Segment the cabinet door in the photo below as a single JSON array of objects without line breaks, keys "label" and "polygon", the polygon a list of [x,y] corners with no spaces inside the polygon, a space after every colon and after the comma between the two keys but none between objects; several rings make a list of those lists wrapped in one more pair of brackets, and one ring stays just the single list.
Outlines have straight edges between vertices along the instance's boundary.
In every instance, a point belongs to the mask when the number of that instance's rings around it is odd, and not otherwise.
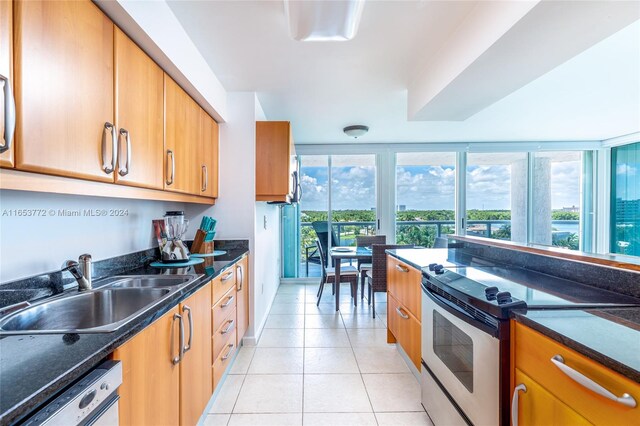
[{"label": "cabinet door", "polygon": [[422,298],[421,287],[421,273],[416,269],[387,254],[387,273],[388,291],[421,322],[421,302]]},{"label": "cabinet door", "polygon": [[211,308],[212,304],[211,293],[211,284],[208,284],[180,304],[180,310],[185,322],[185,353],[180,365],[180,425],[195,425],[202,414],[212,394],[212,373],[211,366],[212,360],[211,331]]},{"label": "cabinet door", "polygon": [[[114,182],[112,140],[110,132],[105,130],[105,122],[113,123],[114,115],[113,88],[113,24],[90,0],[70,1],[15,1],[14,28],[16,105],[17,109],[16,138],[16,169],[108,182]],[[105,144],[103,156],[103,137]]]},{"label": "cabinet door", "polygon": [[571,426],[592,425],[586,419],[556,398],[541,386],[516,368],[515,372],[516,386],[523,383],[526,387],[526,392],[520,391],[518,395],[518,404],[517,408],[518,424],[522,426],[534,425],[573,425]]},{"label": "cabinet door", "polygon": [[421,368],[421,323],[390,293],[388,293],[387,317],[388,323],[388,329],[396,339],[398,343],[403,349],[419,371]]},{"label": "cabinet door", "polygon": [[289,122],[281,121],[257,121],[256,126],[256,201],[286,201],[287,196],[291,191],[291,164],[292,146],[291,127]]},{"label": "cabinet door", "polygon": [[236,269],[237,311],[237,345],[238,347],[249,325],[249,282],[248,255],[238,262]]},{"label": "cabinet door", "polygon": [[169,76],[165,74],[165,150],[164,154],[165,170],[165,176],[164,189],[173,191],[201,195],[201,163],[198,158],[200,143],[201,123],[200,108],[183,89],[178,86]]},{"label": "cabinet door", "polygon": [[7,112],[5,109],[5,96],[8,96],[13,90],[14,86],[12,57],[13,41],[13,33],[12,24],[13,20],[12,13],[12,1],[8,0],[0,0],[0,76],[4,77],[0,82],[0,144],[4,147],[9,143],[9,148],[0,155],[0,167],[14,167],[14,159],[15,132],[12,138],[6,138],[10,141],[5,140],[5,132],[6,124],[11,128],[15,123],[4,123]]},{"label": "cabinet door", "polygon": [[201,161],[201,195],[218,198],[218,147],[219,143],[218,124],[205,111],[201,109],[202,121],[201,144],[199,157]]},{"label": "cabinet door", "polygon": [[117,360],[121,360],[123,368],[123,382],[118,391],[120,397],[119,406],[120,426],[157,425],[177,425],[179,420],[179,366],[173,364],[173,360],[179,353],[179,342],[180,328],[178,318],[174,319],[174,315],[178,314],[178,307],[175,307],[126,343],[115,350],[112,357]]},{"label": "cabinet door", "polygon": [[163,72],[141,49],[120,30],[115,28],[115,73],[116,95],[116,125],[119,132],[119,142],[118,171],[115,175],[117,183],[157,189],[163,189],[163,154],[164,138],[163,130]]}]

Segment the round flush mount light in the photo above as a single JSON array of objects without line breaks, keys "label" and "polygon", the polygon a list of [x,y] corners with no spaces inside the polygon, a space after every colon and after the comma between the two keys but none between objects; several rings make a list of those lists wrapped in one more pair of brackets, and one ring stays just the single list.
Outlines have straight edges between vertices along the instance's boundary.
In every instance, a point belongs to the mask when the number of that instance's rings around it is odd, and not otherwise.
[{"label": "round flush mount light", "polygon": [[369,128],[368,126],[362,125],[352,125],[344,128],[343,131],[346,135],[357,139],[357,138],[362,136],[366,134],[368,132]]}]

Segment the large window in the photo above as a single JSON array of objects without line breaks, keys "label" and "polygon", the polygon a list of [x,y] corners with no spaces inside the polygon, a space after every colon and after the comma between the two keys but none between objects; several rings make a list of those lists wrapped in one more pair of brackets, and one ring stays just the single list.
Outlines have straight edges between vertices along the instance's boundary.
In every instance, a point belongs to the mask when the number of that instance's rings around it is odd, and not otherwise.
[{"label": "large window", "polygon": [[637,256],[640,256],[640,142],[612,149],[611,204],[611,252]]},{"label": "large window", "polygon": [[531,215],[531,242],[538,244],[558,246],[575,250],[579,250],[580,232],[582,173],[582,153],[578,151],[567,151],[565,152],[539,152],[534,154],[534,161],[532,175],[532,199],[533,203]]},{"label": "large window", "polygon": [[528,162],[526,153],[471,153],[467,155],[466,192],[466,231],[468,235],[507,240],[523,243],[527,241],[527,202]]},{"label": "large window", "polygon": [[414,244],[432,248],[436,237],[454,233],[455,207],[455,171],[456,153],[398,153],[396,157],[396,244]]}]

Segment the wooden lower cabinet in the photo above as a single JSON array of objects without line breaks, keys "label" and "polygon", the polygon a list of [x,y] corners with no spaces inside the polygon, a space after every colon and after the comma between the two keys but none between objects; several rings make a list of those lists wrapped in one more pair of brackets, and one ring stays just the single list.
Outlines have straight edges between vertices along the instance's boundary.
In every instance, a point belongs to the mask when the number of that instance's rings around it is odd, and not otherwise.
[{"label": "wooden lower cabinet", "polygon": [[[563,372],[551,359],[561,357],[564,365],[576,373],[589,379],[616,395],[630,394],[636,401],[640,401],[640,384],[623,376],[591,359],[528,327],[513,321],[511,346],[513,361],[512,384],[513,388],[522,383],[528,388],[526,393],[520,392],[519,418],[526,419],[521,424],[552,425],[586,424],[607,425],[623,425],[640,424],[640,407],[629,407],[600,395],[589,389]],[[528,380],[532,382],[531,387],[538,391],[534,393],[529,390]],[[544,396],[540,389],[544,390],[549,396]],[[539,407],[550,406],[548,411]],[[543,402],[549,400],[553,402]]]},{"label": "wooden lower cabinet", "polygon": [[388,291],[394,295],[398,301],[416,317],[418,321],[421,321],[421,280],[422,276],[420,271],[410,266],[394,257],[387,255],[387,275]]},{"label": "wooden lower cabinet", "polygon": [[180,419],[180,397],[179,393],[180,375],[180,366],[172,361],[179,353],[179,342],[180,326],[178,318],[178,306],[177,306],[114,351],[111,358],[122,361],[123,373],[123,382],[118,391],[120,397],[119,406],[120,426],[169,425],[173,426],[178,424]]},{"label": "wooden lower cabinet", "polygon": [[403,306],[390,294],[388,294],[388,313],[387,318],[388,324],[388,328],[395,338],[397,343],[401,346],[418,370],[419,372],[421,368],[421,323]]},{"label": "wooden lower cabinet", "polygon": [[235,353],[237,349],[236,341],[237,339],[235,330],[232,335],[228,338],[219,355],[215,359],[213,365],[211,369],[213,374],[213,385],[214,389],[219,385],[222,377],[233,359]]},{"label": "wooden lower cabinet", "polygon": [[211,284],[208,284],[180,303],[180,313],[185,324],[185,344],[186,348],[180,366],[180,425],[195,425],[202,414],[213,392],[211,372],[209,365],[211,357]]},{"label": "wooden lower cabinet", "polygon": [[249,326],[249,283],[248,256],[246,256],[238,262],[236,266],[236,281],[237,303],[237,345],[239,346]]},{"label": "wooden lower cabinet", "polygon": [[569,425],[573,426],[590,425],[592,424],[575,411],[555,397],[539,384],[517,369],[515,370],[515,380],[517,384],[523,384],[526,388],[526,392],[519,391],[517,409],[518,425],[523,426],[550,425]]}]

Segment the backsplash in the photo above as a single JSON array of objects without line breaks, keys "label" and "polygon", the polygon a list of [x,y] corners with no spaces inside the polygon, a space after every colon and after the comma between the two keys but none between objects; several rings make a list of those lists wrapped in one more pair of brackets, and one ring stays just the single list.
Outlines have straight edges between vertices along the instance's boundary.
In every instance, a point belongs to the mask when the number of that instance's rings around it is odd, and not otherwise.
[{"label": "backsplash", "polygon": [[[456,257],[463,256],[472,256],[494,261],[503,264],[513,265],[592,286],[640,298],[640,273],[630,270],[599,265],[598,264],[581,262],[521,251],[514,249],[509,249],[465,241],[457,241],[454,236],[449,236],[450,256]],[[451,244],[455,245],[455,249],[451,250]]]}]

